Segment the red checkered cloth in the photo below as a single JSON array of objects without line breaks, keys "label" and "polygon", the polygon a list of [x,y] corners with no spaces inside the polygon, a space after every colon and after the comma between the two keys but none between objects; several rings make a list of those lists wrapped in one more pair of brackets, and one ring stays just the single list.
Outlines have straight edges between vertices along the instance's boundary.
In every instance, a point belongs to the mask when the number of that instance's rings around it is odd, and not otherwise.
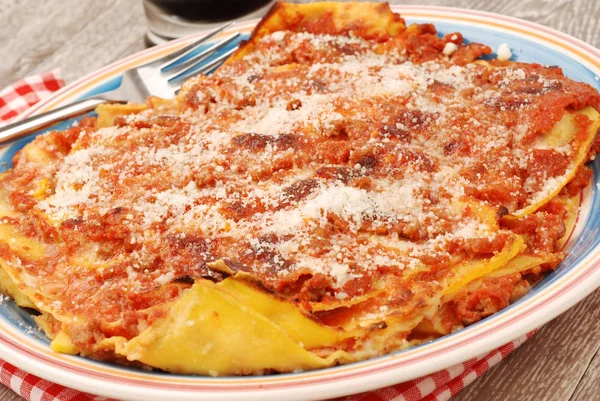
[{"label": "red checkered cloth", "polygon": [[39,75],[27,77],[0,91],[0,121],[6,122],[17,117],[21,113],[41,100],[45,98],[65,85],[64,81],[61,77],[58,69],[50,72]]},{"label": "red checkered cloth", "polygon": [[[489,353],[426,376],[382,389],[342,398],[337,400],[350,401],[445,401],[449,399],[506,357],[535,333],[534,331],[511,342]],[[27,400],[39,401],[112,401],[109,399],[85,393],[56,384],[25,372],[0,359],[0,382]],[[57,70],[45,74],[26,78],[5,89],[0,92],[0,122],[7,122],[46,96],[65,85]]]}]

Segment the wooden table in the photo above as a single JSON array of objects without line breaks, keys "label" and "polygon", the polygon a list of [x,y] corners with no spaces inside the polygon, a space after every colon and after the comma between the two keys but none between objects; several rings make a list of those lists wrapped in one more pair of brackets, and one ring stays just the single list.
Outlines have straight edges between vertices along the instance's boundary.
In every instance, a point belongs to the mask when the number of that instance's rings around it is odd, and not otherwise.
[{"label": "wooden table", "polygon": [[[44,72],[59,67],[68,83],[116,60],[144,49],[145,22],[140,0],[0,0],[0,89],[27,74]],[[456,401],[479,400],[535,400],[586,401],[600,398],[600,291],[597,291],[569,311],[545,326],[530,340],[502,362],[455,397]],[[441,5],[485,10],[530,20],[562,31],[600,48],[600,2],[595,0],[509,0],[499,1],[477,0],[426,0],[412,3]],[[8,389],[0,386],[0,401],[23,400]],[[390,3],[406,3],[401,0]]]}]

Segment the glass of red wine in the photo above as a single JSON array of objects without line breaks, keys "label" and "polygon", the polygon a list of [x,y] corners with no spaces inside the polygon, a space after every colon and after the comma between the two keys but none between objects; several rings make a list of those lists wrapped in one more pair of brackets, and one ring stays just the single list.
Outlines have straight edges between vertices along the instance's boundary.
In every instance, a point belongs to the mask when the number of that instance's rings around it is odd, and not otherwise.
[{"label": "glass of red wine", "polygon": [[147,40],[149,45],[153,45],[184,36],[200,31],[218,27],[227,21],[261,17],[271,6],[274,0],[144,0],[144,8],[148,23]]}]

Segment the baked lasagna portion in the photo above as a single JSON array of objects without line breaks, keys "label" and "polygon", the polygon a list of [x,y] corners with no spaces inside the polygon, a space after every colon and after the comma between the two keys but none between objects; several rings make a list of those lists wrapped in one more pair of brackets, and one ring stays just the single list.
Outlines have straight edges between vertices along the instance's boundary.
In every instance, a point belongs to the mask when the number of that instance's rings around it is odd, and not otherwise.
[{"label": "baked lasagna portion", "polygon": [[54,351],[189,374],[238,375],[301,371],[357,361],[413,346],[462,328],[506,307],[561,262],[565,242],[578,210],[581,190],[590,182],[592,171],[585,165],[600,147],[594,140],[599,127],[600,95],[591,86],[567,79],[559,68],[481,58],[492,50],[483,44],[465,44],[459,32],[440,37],[432,24],[408,25],[385,4],[347,3],[279,4],[259,24],[248,41],[211,76],[199,76],[187,82],[176,100],[150,98],[146,104],[99,106],[97,119],[88,119],[63,132],[51,132],[36,138],[14,158],[14,167],[0,177],[0,283],[19,305],[40,311],[36,320],[51,339]]}]

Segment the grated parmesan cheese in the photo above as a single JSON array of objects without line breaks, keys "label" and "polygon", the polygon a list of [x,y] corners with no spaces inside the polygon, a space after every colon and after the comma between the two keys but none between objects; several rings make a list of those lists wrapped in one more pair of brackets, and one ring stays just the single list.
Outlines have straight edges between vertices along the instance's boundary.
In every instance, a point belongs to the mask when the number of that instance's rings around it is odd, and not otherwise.
[{"label": "grated parmesan cheese", "polygon": [[500,44],[497,50],[497,55],[499,60],[505,61],[510,59],[512,57],[512,53],[510,48],[509,48],[508,44],[504,43],[503,43],[501,44]]},{"label": "grated parmesan cheese", "polygon": [[459,47],[455,44],[451,42],[447,42],[444,47],[443,52],[444,55],[449,56],[455,52],[458,48]]}]

